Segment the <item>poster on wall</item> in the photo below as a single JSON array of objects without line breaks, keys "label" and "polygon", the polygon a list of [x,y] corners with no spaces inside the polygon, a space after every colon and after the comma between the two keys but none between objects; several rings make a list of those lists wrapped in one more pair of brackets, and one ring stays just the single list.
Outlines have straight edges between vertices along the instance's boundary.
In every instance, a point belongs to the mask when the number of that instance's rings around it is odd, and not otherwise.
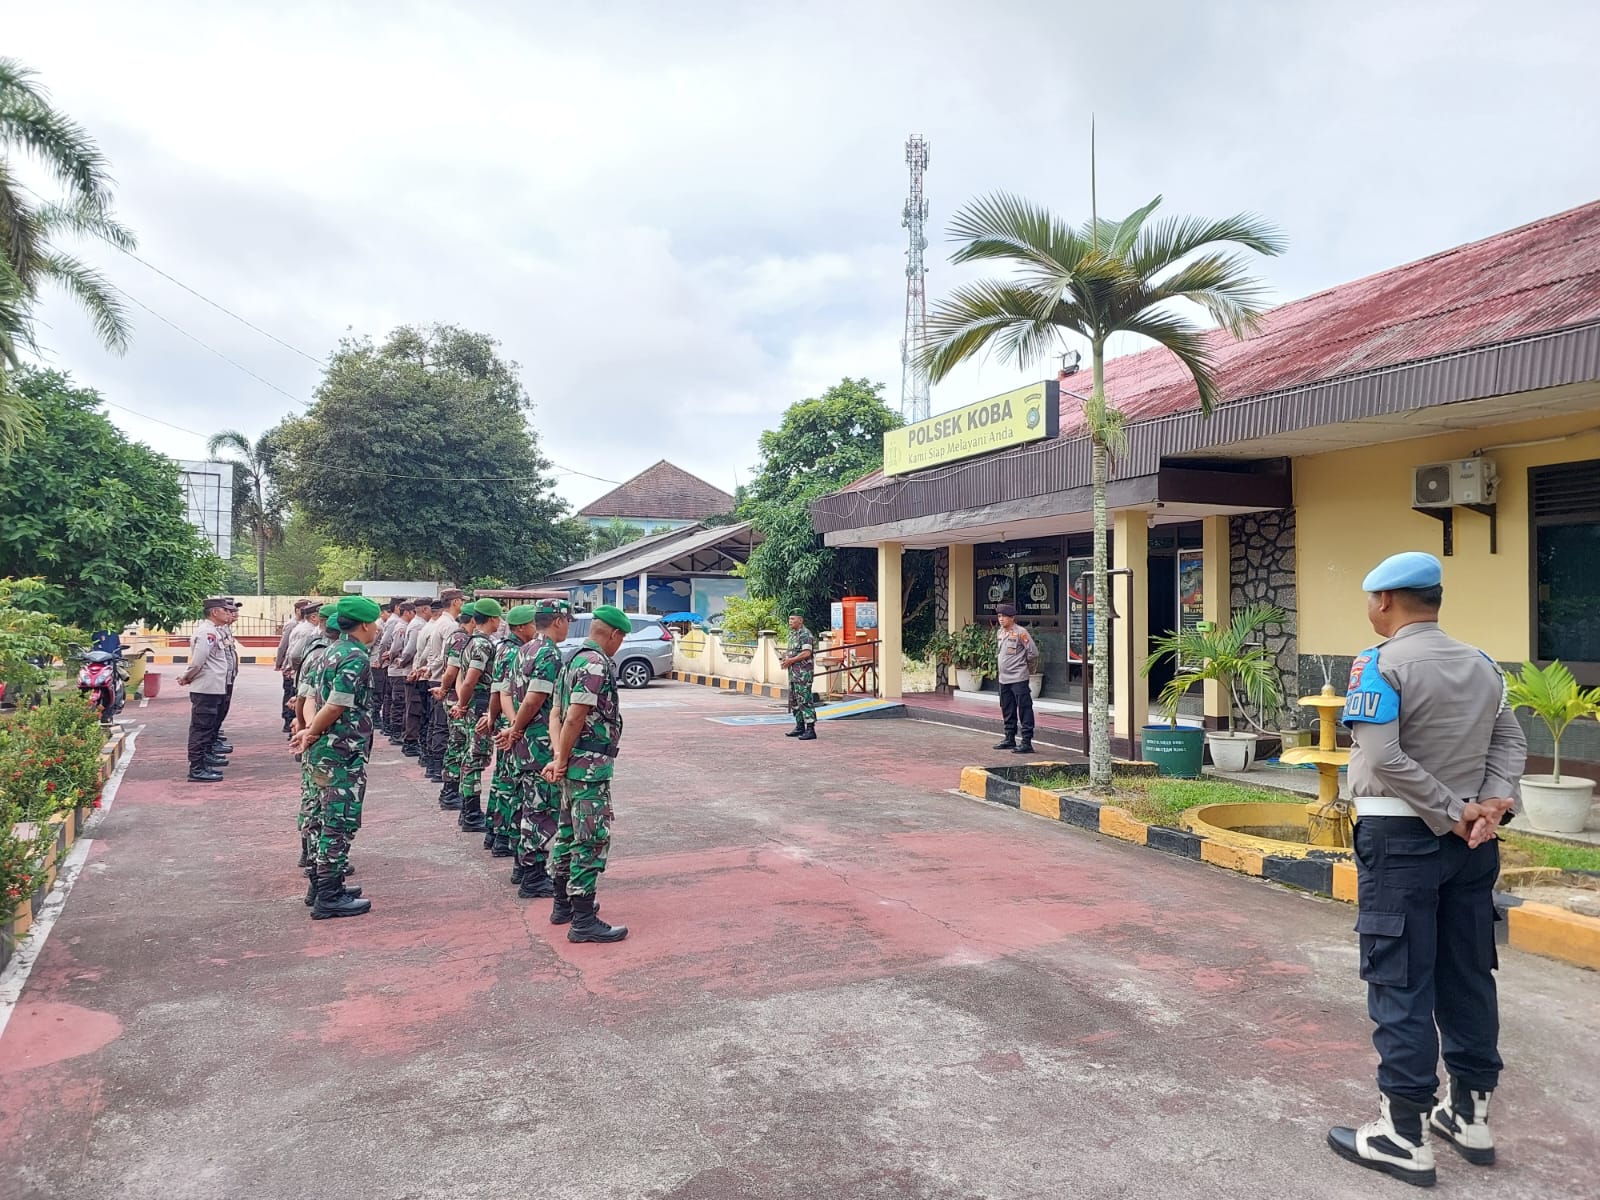
[{"label": "poster on wall", "polygon": [[[1204,600],[1203,589],[1204,559],[1202,550],[1194,549],[1178,551],[1177,576],[1179,622],[1181,631],[1188,632],[1195,630],[1204,619]],[[1183,666],[1196,665],[1185,662]]]},{"label": "poster on wall", "polygon": [[830,629],[836,632],[841,632],[844,627],[843,605],[840,601],[831,602],[830,611]]},{"label": "poster on wall", "polygon": [[1018,615],[1038,620],[1053,621],[1059,611],[1059,567],[1055,564],[1033,564],[1018,569],[1016,588]]},{"label": "poster on wall", "polygon": [[854,627],[858,632],[871,630],[875,632],[878,627],[878,615],[876,602],[858,601],[855,605]]},{"label": "poster on wall", "polygon": [[1003,603],[1015,603],[1015,579],[1014,568],[1009,565],[981,569],[977,576],[975,594],[979,612],[991,618],[995,618],[997,607]]},{"label": "poster on wall", "polygon": [[1067,564],[1067,584],[1070,604],[1069,661],[1082,663],[1093,640],[1092,557],[1083,556],[1069,558]]}]

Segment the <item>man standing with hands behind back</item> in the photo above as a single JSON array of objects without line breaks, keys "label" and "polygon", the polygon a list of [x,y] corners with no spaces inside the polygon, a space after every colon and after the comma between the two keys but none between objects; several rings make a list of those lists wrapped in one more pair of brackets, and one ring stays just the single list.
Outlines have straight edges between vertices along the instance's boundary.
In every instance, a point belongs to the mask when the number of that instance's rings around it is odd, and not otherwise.
[{"label": "man standing with hands behind back", "polygon": [[[1327,1141],[1339,1156],[1420,1187],[1437,1181],[1431,1137],[1436,1132],[1473,1165],[1491,1165],[1496,1155],[1488,1124],[1489,1102],[1503,1064],[1498,1052],[1493,889],[1500,869],[1496,830],[1515,810],[1527,742],[1506,700],[1501,670],[1485,653],[1447,636],[1437,624],[1443,595],[1441,561],[1428,554],[1409,551],[1384,560],[1364,580],[1369,621],[1385,641],[1354,659],[1344,717],[1351,731],[1350,791],[1358,817],[1353,844],[1357,864],[1361,966],[1379,1059],[1380,1119],[1359,1127],[1330,1129]],[[1436,1103],[1440,1048],[1451,1079],[1443,1103]]]},{"label": "man standing with hands behind back", "polygon": [[[997,638],[998,682],[1004,727],[1004,739],[993,748],[1031,754],[1035,720],[1029,678],[1038,663],[1040,655],[1038,645],[1025,628],[1017,624],[1015,606],[1001,603],[996,609],[998,624]],[[1016,739],[1020,730],[1020,742]]]}]

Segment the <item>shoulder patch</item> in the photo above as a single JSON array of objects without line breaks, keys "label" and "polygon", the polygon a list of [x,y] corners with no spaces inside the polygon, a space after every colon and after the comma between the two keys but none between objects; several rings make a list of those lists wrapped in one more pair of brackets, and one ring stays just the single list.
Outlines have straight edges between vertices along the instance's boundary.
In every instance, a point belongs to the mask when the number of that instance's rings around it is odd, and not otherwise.
[{"label": "shoulder patch", "polygon": [[1400,710],[1400,695],[1383,677],[1379,668],[1379,648],[1373,648],[1365,651],[1353,661],[1342,720],[1347,724],[1357,722],[1384,724],[1398,720]]}]

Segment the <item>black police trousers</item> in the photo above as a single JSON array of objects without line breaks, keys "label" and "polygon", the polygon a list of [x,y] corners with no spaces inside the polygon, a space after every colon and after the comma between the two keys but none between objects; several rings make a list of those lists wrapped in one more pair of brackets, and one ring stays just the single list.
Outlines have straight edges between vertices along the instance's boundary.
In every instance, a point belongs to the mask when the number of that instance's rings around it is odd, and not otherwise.
[{"label": "black police trousers", "polygon": [[436,682],[427,684],[430,690],[427,694],[428,710],[423,742],[424,753],[436,762],[442,763],[448,742],[448,729],[450,701],[448,697],[443,700],[435,699],[431,693],[431,689],[440,685]]},{"label": "black police trousers", "polygon": [[1361,976],[1368,984],[1368,1013],[1376,1026],[1372,1039],[1379,1056],[1379,1090],[1417,1106],[1431,1105],[1436,1099],[1440,1050],[1452,1077],[1475,1090],[1493,1091],[1503,1064],[1497,1048],[1499,1027],[1494,969],[1498,966],[1494,929],[1493,888],[1499,872],[1499,846],[1493,840],[1473,850],[1455,833],[1437,836],[1418,818],[1369,816],[1358,819],[1354,837],[1358,882]]},{"label": "black police trousers", "polygon": [[999,696],[1006,739],[1013,739],[1020,732],[1022,741],[1031,741],[1035,730],[1035,720],[1032,696],[1028,681],[999,684]]},{"label": "black police trousers", "polygon": [[285,728],[289,726],[293,717],[292,707],[297,685],[292,675],[283,677],[282,682],[282,703],[281,708],[282,718]]},{"label": "black police trousers", "polygon": [[420,747],[426,720],[427,691],[432,685],[426,680],[407,682],[404,709],[404,727],[403,742]]},{"label": "black police trousers", "polygon": [[191,770],[203,769],[211,746],[215,742],[221,723],[226,696],[222,694],[190,692],[191,714],[187,747],[188,764]]}]

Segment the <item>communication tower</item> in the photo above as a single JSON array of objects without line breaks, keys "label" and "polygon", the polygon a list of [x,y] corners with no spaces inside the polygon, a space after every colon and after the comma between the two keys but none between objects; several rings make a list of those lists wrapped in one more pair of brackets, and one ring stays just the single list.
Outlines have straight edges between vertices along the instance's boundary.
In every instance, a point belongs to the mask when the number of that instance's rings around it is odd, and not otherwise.
[{"label": "communication tower", "polygon": [[929,159],[929,145],[923,135],[911,135],[906,144],[906,158],[910,175],[910,193],[904,208],[902,225],[908,230],[907,275],[904,332],[902,342],[902,392],[901,413],[907,424],[923,420],[930,416],[930,388],[927,370],[918,359],[926,337],[926,268],[924,255],[928,245],[925,229],[929,211],[924,192],[924,175]]}]

